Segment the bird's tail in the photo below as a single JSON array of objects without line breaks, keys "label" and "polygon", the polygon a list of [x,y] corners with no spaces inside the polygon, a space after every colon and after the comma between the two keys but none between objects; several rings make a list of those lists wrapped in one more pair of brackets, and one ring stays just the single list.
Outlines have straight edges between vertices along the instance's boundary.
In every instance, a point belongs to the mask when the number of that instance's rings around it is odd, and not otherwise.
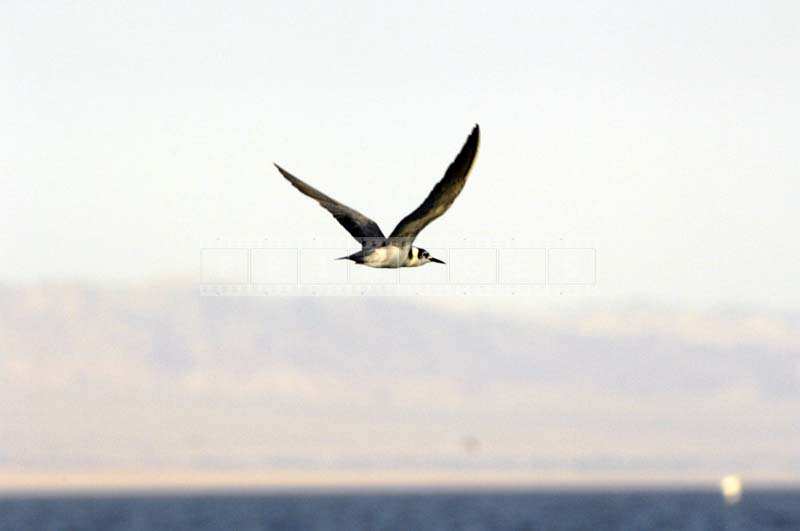
[{"label": "bird's tail", "polygon": [[351,260],[356,263],[363,263],[363,254],[362,250],[357,252],[350,255],[337,258],[335,259],[338,260]]}]

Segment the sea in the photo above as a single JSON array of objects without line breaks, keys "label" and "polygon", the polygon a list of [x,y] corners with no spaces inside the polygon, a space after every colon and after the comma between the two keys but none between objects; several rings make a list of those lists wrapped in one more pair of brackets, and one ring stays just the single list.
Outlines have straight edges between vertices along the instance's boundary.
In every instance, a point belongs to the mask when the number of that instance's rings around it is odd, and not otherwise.
[{"label": "sea", "polygon": [[213,493],[66,495],[43,495],[31,496],[0,494],[0,531],[68,530],[72,531],[209,530],[460,530],[464,531],[495,530],[800,530],[800,490],[746,491],[738,503],[727,504],[718,492],[682,490],[652,491],[552,491],[467,492],[407,491],[371,493],[357,492]]}]

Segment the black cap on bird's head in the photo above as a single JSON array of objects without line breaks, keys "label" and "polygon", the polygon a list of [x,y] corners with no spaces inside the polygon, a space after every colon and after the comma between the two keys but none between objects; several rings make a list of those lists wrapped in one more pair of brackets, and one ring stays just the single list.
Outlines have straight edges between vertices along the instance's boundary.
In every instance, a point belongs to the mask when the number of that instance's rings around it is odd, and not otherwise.
[{"label": "black cap on bird's head", "polygon": [[436,263],[445,264],[445,262],[437,258],[431,256],[429,252],[422,248],[418,248],[418,257],[423,260]]}]

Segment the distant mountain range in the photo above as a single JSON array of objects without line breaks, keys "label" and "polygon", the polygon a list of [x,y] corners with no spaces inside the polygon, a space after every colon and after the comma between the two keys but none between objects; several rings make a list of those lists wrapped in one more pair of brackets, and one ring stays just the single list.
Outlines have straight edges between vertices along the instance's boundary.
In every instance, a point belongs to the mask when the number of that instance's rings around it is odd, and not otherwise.
[{"label": "distant mountain range", "polygon": [[661,308],[597,309],[550,315],[521,311],[476,310],[453,311],[424,299],[340,298],[208,297],[179,282],[119,289],[57,283],[0,289],[0,470],[41,471],[176,467],[195,470],[391,470],[528,471],[532,476],[565,474],[601,478],[621,473],[703,479],[733,472],[764,478],[797,479],[800,466],[800,319],[798,315],[757,312],[685,312]]}]

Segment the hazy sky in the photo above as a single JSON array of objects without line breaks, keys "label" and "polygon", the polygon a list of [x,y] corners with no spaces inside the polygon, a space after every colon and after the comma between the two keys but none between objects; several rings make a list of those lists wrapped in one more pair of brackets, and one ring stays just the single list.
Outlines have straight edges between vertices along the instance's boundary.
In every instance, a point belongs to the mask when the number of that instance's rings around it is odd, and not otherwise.
[{"label": "hazy sky", "polygon": [[273,160],[376,219],[387,229],[419,203],[460,147],[473,123],[481,123],[484,141],[475,171],[454,209],[424,232],[420,241],[479,237],[538,246],[584,246],[598,248],[598,295],[621,299],[640,298],[703,304],[713,302],[792,306],[800,302],[800,242],[792,229],[800,224],[796,147],[800,117],[800,34],[796,30],[800,10],[795,2],[540,2],[380,5],[372,3],[182,2],[92,3],[14,1],[0,7],[0,223],[0,281],[70,278],[111,281],[197,272],[201,248],[211,242],[342,238],[343,232],[327,214],[287,185],[270,165]]}]

